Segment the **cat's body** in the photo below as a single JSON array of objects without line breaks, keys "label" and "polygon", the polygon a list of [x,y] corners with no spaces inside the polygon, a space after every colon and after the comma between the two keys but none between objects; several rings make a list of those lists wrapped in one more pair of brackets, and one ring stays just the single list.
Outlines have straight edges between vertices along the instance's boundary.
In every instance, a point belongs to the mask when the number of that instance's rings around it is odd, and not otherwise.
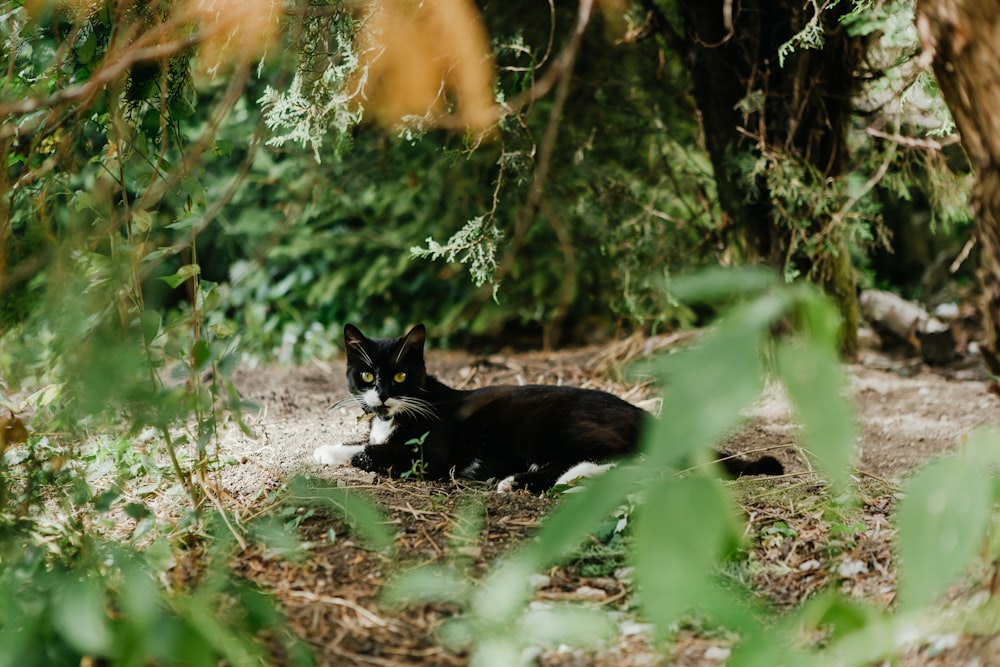
[{"label": "cat's body", "polygon": [[[355,400],[372,419],[367,445],[331,445],[318,448],[313,456],[321,463],[348,463],[365,470],[397,476],[413,471],[427,478],[442,478],[452,474],[473,479],[502,479],[496,490],[503,492],[521,488],[540,493],[554,485],[567,472],[589,462],[591,470],[635,452],[648,413],[612,394],[594,390],[552,385],[494,386],[468,391],[454,389],[426,374],[423,355],[425,331],[421,324],[399,339],[367,339],[355,326],[345,325],[348,385]],[[781,473],[781,464],[769,456],[756,462],[726,465],[731,474]]]}]

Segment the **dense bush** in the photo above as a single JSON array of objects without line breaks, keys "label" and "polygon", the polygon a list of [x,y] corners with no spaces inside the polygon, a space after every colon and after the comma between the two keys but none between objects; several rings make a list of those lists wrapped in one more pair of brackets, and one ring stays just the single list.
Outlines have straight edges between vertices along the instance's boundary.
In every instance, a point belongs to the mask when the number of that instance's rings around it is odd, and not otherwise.
[{"label": "dense bush", "polygon": [[[524,213],[550,101],[541,100],[522,118],[504,120],[497,135],[479,146],[440,131],[391,133],[367,126],[339,128],[332,124],[324,144],[286,142],[257,156],[246,182],[224,211],[225,223],[204,233],[200,255],[219,270],[228,266],[231,280],[224,302],[265,348],[282,348],[282,340],[321,336],[326,327],[351,320],[364,321],[376,332],[394,333],[408,322],[427,320],[445,341],[496,334],[510,324],[533,335],[567,320],[565,335],[573,340],[606,335],[616,327],[653,329],[686,320],[659,288],[668,273],[712,260],[720,242],[707,160],[694,141],[694,125],[678,111],[683,79],[676,61],[670,66],[680,82],[657,80],[654,65],[659,49],[650,41],[619,47],[614,62],[605,57],[613,45],[597,30],[587,44],[580,65],[582,86],[570,96],[571,113],[563,118],[541,207]],[[491,271],[469,274],[454,262],[429,262],[413,256],[411,248],[447,243],[471,221],[481,221],[493,258],[502,265],[498,291],[482,286]],[[547,35],[526,36],[497,34],[496,44],[518,44],[519,49],[497,47],[503,97],[515,96],[526,84],[525,74],[504,69],[531,67]],[[350,25],[321,16],[315,19],[323,28],[349,30]],[[302,41],[314,39],[317,28],[305,23]],[[516,233],[521,215],[529,216],[521,237]],[[234,142],[240,131],[235,125],[226,138]]]}]

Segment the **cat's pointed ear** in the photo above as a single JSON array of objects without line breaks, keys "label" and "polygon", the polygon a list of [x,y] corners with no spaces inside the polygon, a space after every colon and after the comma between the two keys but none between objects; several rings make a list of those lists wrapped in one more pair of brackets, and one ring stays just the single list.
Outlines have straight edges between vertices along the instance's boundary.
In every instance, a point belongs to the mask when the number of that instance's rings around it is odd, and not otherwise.
[{"label": "cat's pointed ear", "polygon": [[346,323],[344,329],[344,333],[345,349],[349,354],[360,347],[366,338],[357,327],[349,323]]},{"label": "cat's pointed ear", "polygon": [[405,335],[402,347],[403,350],[414,350],[422,352],[426,337],[426,330],[423,323],[418,323]]}]

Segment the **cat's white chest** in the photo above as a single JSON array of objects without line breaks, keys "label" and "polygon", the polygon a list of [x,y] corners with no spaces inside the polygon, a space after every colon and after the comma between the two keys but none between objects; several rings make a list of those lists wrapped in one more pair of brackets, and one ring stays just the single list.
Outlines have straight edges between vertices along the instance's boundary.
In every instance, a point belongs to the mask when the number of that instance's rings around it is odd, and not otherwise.
[{"label": "cat's white chest", "polygon": [[393,418],[385,419],[376,417],[371,423],[371,429],[369,437],[369,443],[373,445],[382,445],[387,443],[395,427]]}]

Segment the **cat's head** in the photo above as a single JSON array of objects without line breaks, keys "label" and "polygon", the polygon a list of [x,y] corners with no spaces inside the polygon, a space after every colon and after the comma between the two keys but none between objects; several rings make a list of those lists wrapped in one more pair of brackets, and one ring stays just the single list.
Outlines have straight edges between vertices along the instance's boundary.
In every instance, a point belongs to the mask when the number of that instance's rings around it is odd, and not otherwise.
[{"label": "cat's head", "polygon": [[369,339],[354,325],[346,323],[344,331],[347,360],[346,376],[349,389],[367,413],[374,413],[383,419],[405,410],[410,398],[416,398],[425,385],[426,375],[423,350],[426,334],[424,324],[417,324],[403,337],[386,339]]}]

